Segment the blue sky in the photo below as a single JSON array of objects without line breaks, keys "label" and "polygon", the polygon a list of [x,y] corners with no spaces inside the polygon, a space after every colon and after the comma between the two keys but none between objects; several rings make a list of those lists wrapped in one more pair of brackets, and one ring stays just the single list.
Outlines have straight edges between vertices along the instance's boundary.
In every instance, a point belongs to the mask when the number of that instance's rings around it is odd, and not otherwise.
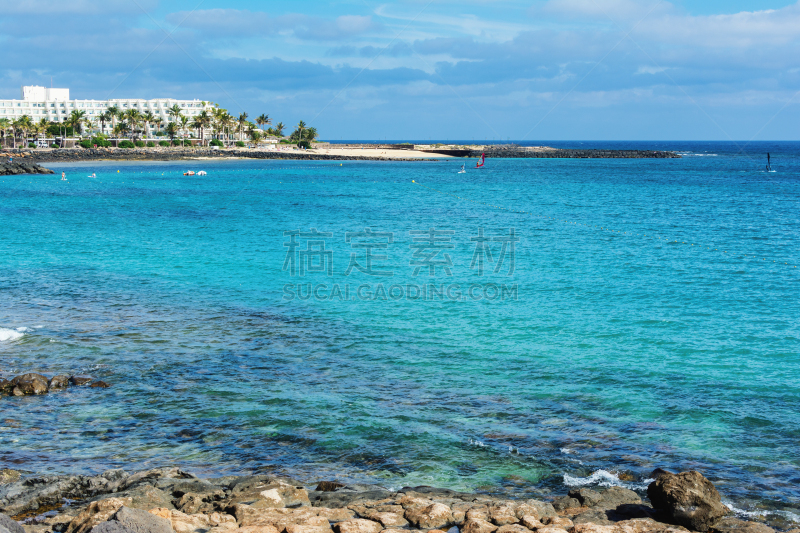
[{"label": "blue sky", "polygon": [[23,83],[69,87],[74,98],[140,97],[200,98],[215,101],[235,115],[245,110],[252,118],[262,113],[292,126],[302,119],[318,129],[323,139],[510,139],[526,140],[601,139],[648,140],[690,139],[745,140],[800,140],[800,1],[691,0],[459,0],[288,2],[193,0],[70,0],[0,0],[0,98],[17,98]]}]

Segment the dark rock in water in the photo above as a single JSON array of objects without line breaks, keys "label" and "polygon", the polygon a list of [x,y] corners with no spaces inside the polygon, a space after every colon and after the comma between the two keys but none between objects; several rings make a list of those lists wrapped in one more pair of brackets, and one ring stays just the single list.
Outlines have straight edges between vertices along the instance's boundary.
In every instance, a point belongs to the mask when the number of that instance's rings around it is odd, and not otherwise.
[{"label": "dark rock in water", "polygon": [[68,387],[69,383],[69,376],[63,375],[57,375],[50,379],[49,384],[49,390],[53,390],[64,389]]},{"label": "dark rock in water", "polygon": [[647,490],[649,499],[655,508],[664,512],[670,521],[696,531],[705,532],[718,520],[730,512],[722,503],[720,495],[712,483],[697,471],[689,471],[676,474],[664,473],[659,476],[657,480],[651,483]]},{"label": "dark rock in water", "polygon": [[24,395],[37,395],[46,393],[48,389],[48,380],[44,375],[33,373],[28,373],[14,378],[11,382],[15,389],[18,389]]},{"label": "dark rock in water", "polygon": [[315,490],[322,492],[332,492],[339,488],[345,487],[345,484],[333,481],[321,481],[317,486]]},{"label": "dark rock in water", "polygon": [[14,387],[12,383],[8,380],[3,378],[0,378],[0,395],[6,394],[10,394]]},{"label": "dark rock in water", "polygon": [[74,375],[69,378],[69,382],[73,385],[78,386],[84,385],[91,382],[93,378],[86,376],[82,376]]},{"label": "dark rock in water", "polygon": [[115,522],[127,531],[134,533],[173,533],[173,529],[170,521],[150,513],[144,510],[133,509],[123,506],[111,519],[109,522]]},{"label": "dark rock in water", "polygon": [[552,503],[553,507],[558,511],[562,511],[569,508],[577,508],[581,507],[581,503],[578,499],[568,496],[564,496],[555,499]]},{"label": "dark rock in water", "polygon": [[774,533],[774,530],[770,527],[761,523],[741,520],[730,517],[721,520],[714,524],[709,530],[712,533]]},{"label": "dark rock in water", "polygon": [[109,384],[103,381],[94,381],[90,386],[90,388],[109,388],[110,386]]},{"label": "dark rock in water", "polygon": [[569,491],[568,496],[577,499],[584,506],[593,507],[599,503],[604,499],[600,493],[591,489],[585,488],[575,489]]},{"label": "dark rock in water", "polygon": [[0,176],[10,175],[33,174],[54,174],[52,170],[42,167],[32,161],[21,161],[19,162],[15,161],[10,163],[6,160],[4,161],[0,161]]},{"label": "dark rock in water", "polygon": [[25,533],[24,529],[19,523],[7,516],[0,514],[0,527],[4,528],[10,533]]},{"label": "dark rock in water", "polygon": [[602,498],[598,505],[605,509],[615,509],[622,505],[637,505],[642,503],[641,498],[634,491],[621,487],[616,486],[605,489],[600,493]]}]

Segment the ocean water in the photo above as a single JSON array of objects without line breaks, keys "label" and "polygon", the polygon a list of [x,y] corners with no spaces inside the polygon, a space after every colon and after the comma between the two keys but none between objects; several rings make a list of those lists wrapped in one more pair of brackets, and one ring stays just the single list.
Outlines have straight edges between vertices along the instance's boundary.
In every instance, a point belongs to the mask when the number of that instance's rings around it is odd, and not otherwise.
[{"label": "ocean water", "polygon": [[[32,472],[84,472],[178,464],[201,475],[270,471],[312,481],[331,479],[377,483],[392,487],[423,484],[533,498],[564,494],[569,487],[618,484],[642,491],[653,468],[697,469],[713,480],[730,506],[780,525],[797,516],[800,499],[800,206],[800,143],[595,143],[596,147],[680,150],[685,157],[673,160],[487,160],[486,167],[457,174],[462,161],[402,162],[200,161],[196,162],[50,164],[68,175],[0,177],[0,377],[26,372],[88,374],[113,384],[109,389],[74,388],[40,397],[0,398],[0,465]],[[207,171],[208,176],[182,176],[187,169]],[[768,151],[775,172],[764,171]]]}]

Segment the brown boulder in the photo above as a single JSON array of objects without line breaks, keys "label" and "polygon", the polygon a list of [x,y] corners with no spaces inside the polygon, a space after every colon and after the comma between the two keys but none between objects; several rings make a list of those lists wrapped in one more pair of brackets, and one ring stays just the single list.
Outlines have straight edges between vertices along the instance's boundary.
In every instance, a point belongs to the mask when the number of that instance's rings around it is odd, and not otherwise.
[{"label": "brown boulder", "polygon": [[519,520],[513,507],[509,505],[502,505],[500,506],[494,506],[489,508],[489,518],[495,525],[500,526],[511,524],[517,524]]},{"label": "brown boulder", "polygon": [[103,381],[94,381],[90,386],[90,388],[109,388],[110,386],[109,384]]},{"label": "brown boulder", "polygon": [[57,375],[50,379],[48,386],[49,390],[55,390],[64,389],[68,387],[69,383],[69,377],[65,375]]},{"label": "brown boulder", "polygon": [[533,530],[545,527],[544,524],[532,515],[526,515],[521,518],[520,523],[522,525],[528,529]]},{"label": "brown boulder", "polygon": [[405,518],[408,522],[421,529],[436,529],[448,526],[454,524],[454,519],[451,511],[449,507],[440,503],[433,503],[425,507],[407,509],[405,513]]},{"label": "brown boulder", "polygon": [[530,533],[529,529],[521,525],[517,524],[510,524],[499,527],[494,533]]},{"label": "brown boulder", "polygon": [[73,385],[78,386],[84,385],[91,382],[93,379],[87,376],[82,376],[74,375],[69,378],[69,382]]},{"label": "brown boulder", "polygon": [[676,474],[664,473],[651,483],[647,490],[648,496],[653,506],[667,515],[673,523],[698,531],[705,532],[717,521],[730,511],[722,504],[720,495],[712,483],[697,471],[689,471]]},{"label": "brown boulder", "polygon": [[729,517],[719,521],[712,526],[709,531],[712,533],[774,533],[774,530],[770,527],[764,524],[756,522],[739,520],[735,518]]},{"label": "brown boulder", "polygon": [[563,517],[546,517],[542,519],[542,523],[549,527],[555,527],[564,529],[568,529],[574,526],[573,522],[569,518]]},{"label": "brown boulder", "polygon": [[460,533],[493,533],[499,528],[487,521],[477,518],[468,518],[464,524],[460,529]]},{"label": "brown boulder", "polygon": [[46,393],[48,389],[48,381],[46,377],[40,374],[32,373],[28,373],[14,378],[10,383],[24,395],[37,395]]},{"label": "brown boulder", "polygon": [[8,380],[3,378],[0,378],[0,394],[10,394],[14,387],[12,383]]},{"label": "brown boulder", "polygon": [[334,525],[336,533],[380,533],[384,528],[378,523],[370,520],[360,519],[351,520],[340,522]]},{"label": "brown boulder", "polygon": [[66,528],[65,533],[86,533],[99,524],[106,521],[124,506],[131,506],[131,498],[109,498],[107,499],[93,502],[82,512],[72,520]]}]

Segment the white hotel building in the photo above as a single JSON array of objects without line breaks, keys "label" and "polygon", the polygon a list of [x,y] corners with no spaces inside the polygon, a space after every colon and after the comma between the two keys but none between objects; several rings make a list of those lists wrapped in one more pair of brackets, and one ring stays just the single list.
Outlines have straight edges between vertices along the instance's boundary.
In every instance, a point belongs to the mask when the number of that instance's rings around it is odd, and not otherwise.
[{"label": "white hotel building", "polygon": [[135,109],[143,113],[150,111],[154,116],[162,118],[166,124],[169,119],[168,110],[176,104],[180,107],[183,115],[191,119],[205,109],[213,109],[212,104],[198,100],[179,100],[168,98],[162,98],[149,100],[137,99],[83,100],[70,100],[69,89],[47,88],[39,86],[22,86],[20,100],[0,100],[0,119],[7,118],[13,121],[24,115],[28,115],[34,122],[38,122],[43,118],[55,122],[63,122],[74,111],[84,111],[87,119],[92,120],[104,112],[110,107],[115,106],[123,112],[130,109]]}]

